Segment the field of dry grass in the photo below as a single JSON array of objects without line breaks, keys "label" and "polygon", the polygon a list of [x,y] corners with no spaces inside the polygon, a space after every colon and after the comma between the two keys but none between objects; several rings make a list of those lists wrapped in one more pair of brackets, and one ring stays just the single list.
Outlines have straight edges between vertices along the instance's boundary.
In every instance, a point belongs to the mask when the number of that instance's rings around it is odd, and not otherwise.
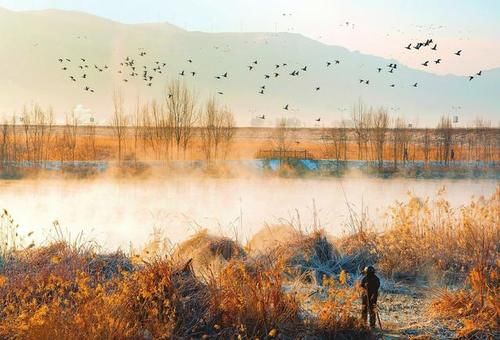
[{"label": "field of dry grass", "polygon": [[[63,126],[53,126],[51,132],[36,146],[26,143],[26,137],[33,144],[32,135],[28,138],[18,126],[15,138],[10,131],[4,148],[11,149],[16,145],[16,151],[10,151],[7,158],[7,150],[0,149],[0,156],[11,160],[24,161],[34,159],[34,149],[41,148],[41,160],[62,161],[73,161],[118,160],[118,141],[111,127],[95,127],[94,129],[84,126],[77,127],[74,136],[68,137],[68,133]],[[297,129],[287,132],[285,147],[287,151],[306,150],[316,159],[365,160],[376,161],[375,145],[368,142],[362,148],[361,153],[353,130],[348,130],[345,149],[336,151],[332,139],[332,129]],[[206,157],[200,132],[195,130],[186,150],[177,151],[175,147],[169,146],[169,150],[151,139],[146,141],[131,128],[125,128],[122,139],[122,159],[143,161],[162,160],[204,160]],[[229,147],[219,154],[219,159],[240,160],[256,159],[260,151],[276,149],[277,128],[234,128],[234,133]],[[457,129],[454,133],[454,141],[452,147],[455,161],[500,161],[500,154],[497,129],[488,129],[478,135],[490,136],[485,145],[485,140],[479,140],[474,129]],[[435,141],[426,146],[423,141],[425,130],[411,129],[406,132],[408,140],[403,143],[407,150],[407,161],[424,161],[427,155],[429,161],[439,161],[442,157],[438,137],[434,136]],[[402,162],[404,157],[403,146],[398,144],[395,150],[390,138],[391,131],[389,129],[383,149],[384,160]],[[345,147],[336,145],[338,149]],[[431,133],[436,133],[433,129]]]},{"label": "field of dry grass", "polygon": [[373,332],[360,322],[359,289],[356,284],[363,266],[374,263],[382,280],[381,317],[385,334],[409,334],[404,313],[414,309],[411,295],[406,295],[397,283],[420,290],[419,281],[429,287],[418,305],[419,314],[413,316],[420,325],[416,334],[433,338],[454,335],[487,339],[498,337],[499,289],[500,187],[493,196],[475,199],[459,209],[452,209],[439,193],[432,199],[421,199],[410,195],[407,201],[394,204],[387,212],[387,225],[384,231],[376,233],[372,222],[352,212],[349,234],[335,239],[317,227],[308,233],[288,225],[266,227],[245,246],[235,240],[202,231],[178,246],[171,247],[158,232],[146,247],[126,252],[102,253],[97,245],[78,239],[59,238],[47,245],[25,244],[25,235],[17,235],[15,220],[4,210],[0,220],[1,251],[0,262],[0,337],[36,339],[197,338],[339,338],[350,339],[369,338]]}]

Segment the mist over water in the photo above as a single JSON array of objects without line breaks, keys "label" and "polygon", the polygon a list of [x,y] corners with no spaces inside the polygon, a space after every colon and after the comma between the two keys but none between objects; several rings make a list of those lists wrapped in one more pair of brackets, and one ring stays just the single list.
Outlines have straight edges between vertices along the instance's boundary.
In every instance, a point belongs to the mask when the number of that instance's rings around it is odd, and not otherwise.
[{"label": "mist over water", "polygon": [[403,201],[407,199],[407,192],[412,192],[423,198],[428,196],[432,199],[440,188],[446,187],[445,196],[454,208],[468,203],[472,196],[491,195],[495,191],[497,180],[441,180],[385,179],[352,176],[339,178],[305,179],[257,176],[230,178],[217,178],[198,176],[188,176],[163,179],[111,179],[104,177],[90,180],[84,179],[29,179],[17,181],[0,180],[0,208],[5,208],[20,226],[20,235],[34,232],[34,241],[39,242],[50,240],[53,230],[52,224],[56,219],[64,230],[74,238],[83,231],[86,239],[93,239],[107,250],[128,249],[129,245],[140,247],[149,239],[154,227],[159,227],[172,242],[178,242],[190,236],[200,228],[207,228],[215,233],[239,238],[243,243],[267,224],[279,223],[284,220],[297,222],[298,214],[304,230],[313,226],[315,210],[320,224],[329,232],[337,235],[343,232],[348,218],[347,200],[358,214],[363,207],[368,210],[370,217],[383,223],[382,214],[397,200]]}]

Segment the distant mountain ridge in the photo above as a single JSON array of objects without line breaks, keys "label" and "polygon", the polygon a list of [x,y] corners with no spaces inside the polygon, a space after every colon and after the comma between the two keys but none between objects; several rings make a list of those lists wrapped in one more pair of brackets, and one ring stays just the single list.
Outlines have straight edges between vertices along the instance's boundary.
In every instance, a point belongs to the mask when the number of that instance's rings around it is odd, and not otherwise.
[{"label": "distant mountain ridge", "polygon": [[[235,111],[239,125],[249,125],[254,117],[265,113],[267,124],[273,124],[277,117],[297,118],[307,126],[314,126],[316,118],[322,117],[321,124],[329,125],[342,118],[349,118],[351,106],[361,99],[367,106],[385,106],[393,116],[402,115],[418,126],[434,125],[442,114],[459,115],[461,122],[471,121],[477,116],[492,120],[496,126],[500,118],[500,68],[485,71],[470,82],[467,77],[451,75],[442,76],[424,72],[400,65],[390,74],[387,65],[399,62],[348,50],[342,47],[325,45],[297,34],[287,33],[217,33],[191,32],[167,23],[128,25],[83,13],[54,10],[26,12],[13,12],[0,8],[0,85],[0,117],[21,111],[23,106],[35,102],[45,106],[51,105],[59,121],[75,106],[91,110],[98,121],[105,124],[111,116],[113,91],[121,91],[126,99],[127,108],[132,111],[138,98],[143,101],[153,98],[163,99],[168,79],[177,78],[183,69],[186,84],[196,90],[200,101],[212,94]],[[151,73],[154,77],[150,88],[142,78],[143,65],[150,70],[157,66],[156,61],[167,64],[161,74]],[[127,76],[121,64],[127,56],[135,60],[138,77]],[[58,58],[70,58],[71,62],[59,63]],[[94,93],[83,90],[87,86],[94,89]],[[294,71],[299,71],[299,76],[289,76]],[[369,84],[360,83],[360,79],[369,80]],[[228,77],[215,78],[227,72]],[[264,94],[260,94],[261,86],[265,86]],[[94,65],[100,68],[109,67],[101,72]],[[282,110],[288,103],[289,111]],[[71,81],[70,74],[78,81]],[[189,72],[196,72],[195,78]]]}]

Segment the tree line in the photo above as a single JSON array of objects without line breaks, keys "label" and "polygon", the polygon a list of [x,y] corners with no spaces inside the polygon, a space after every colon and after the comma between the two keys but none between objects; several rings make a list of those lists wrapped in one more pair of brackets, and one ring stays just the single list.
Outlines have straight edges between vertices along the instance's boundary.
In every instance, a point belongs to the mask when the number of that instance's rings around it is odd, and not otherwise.
[{"label": "tree line", "polygon": [[124,96],[119,91],[113,94],[113,111],[111,120],[112,140],[104,147],[99,147],[96,139],[98,127],[91,118],[90,122],[82,122],[73,112],[67,115],[64,126],[55,126],[52,109],[43,109],[39,104],[25,109],[20,117],[13,116],[11,120],[5,120],[0,126],[0,163],[4,165],[23,161],[41,164],[48,160],[56,160],[73,162],[80,161],[92,161],[108,157],[114,153],[119,162],[126,160],[138,161],[138,154],[153,154],[156,160],[170,160],[185,159],[188,152],[197,149],[209,163],[225,158],[231,146],[235,128],[234,115],[230,109],[221,105],[212,97],[204,103],[198,104],[196,94],[177,79],[168,84],[165,98],[161,101],[153,100],[142,103],[138,99],[133,112],[126,112]]},{"label": "tree line", "polygon": [[[498,150],[500,143],[498,129],[492,128],[491,123],[477,118],[472,128],[454,128],[452,121],[449,116],[442,116],[435,128],[418,129],[413,127],[402,117],[391,117],[386,109],[382,108],[375,109],[367,107],[361,102],[353,107],[350,121],[343,120],[336,126],[328,129],[322,137],[325,157],[337,160],[345,160],[355,158],[359,160],[373,161],[380,167],[384,167],[384,162],[390,161],[395,168],[400,164],[404,165],[410,161],[423,160],[426,165],[432,160],[447,165],[456,160],[469,161],[493,161],[498,159]],[[357,152],[356,157],[349,157],[348,153],[353,149]],[[354,143],[355,148],[348,148]]]}]

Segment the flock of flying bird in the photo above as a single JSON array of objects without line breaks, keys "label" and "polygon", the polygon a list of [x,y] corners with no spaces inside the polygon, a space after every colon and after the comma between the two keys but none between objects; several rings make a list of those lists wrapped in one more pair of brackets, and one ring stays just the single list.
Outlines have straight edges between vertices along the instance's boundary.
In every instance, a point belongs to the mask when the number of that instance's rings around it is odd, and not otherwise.
[{"label": "flock of flying bird", "polygon": [[[134,58],[128,56],[120,62],[120,66],[117,73],[123,76],[123,82],[128,83],[130,79],[142,79],[146,87],[152,87],[153,81],[166,72],[167,63],[156,61],[151,65],[143,65]],[[88,80],[90,71],[101,73],[110,70],[107,65],[99,65],[95,64],[92,66],[88,63],[86,58],[80,58],[78,68],[82,73],[79,77],[72,75],[68,76],[70,80],[75,83],[79,80]],[[286,63],[274,64],[274,69],[270,72],[263,75],[264,80],[280,77],[286,75],[293,77],[297,77],[308,70],[308,65],[291,70],[284,71],[288,64]],[[418,51],[427,48],[433,51],[438,51],[438,45],[431,39],[427,39],[425,42],[411,43],[404,48],[411,51]],[[63,66],[61,70],[68,71],[68,64],[72,63],[72,60],[68,58],[59,58],[58,60]],[[188,76],[193,77],[197,76],[197,72],[182,70],[177,74],[181,77]],[[421,65],[428,68],[432,62],[436,65],[441,64],[443,58],[437,58],[436,60],[423,62]],[[386,66],[388,73],[393,73],[399,69],[397,63],[392,63]],[[255,70],[259,64],[259,60],[254,60],[247,67],[250,72]],[[341,64],[340,60],[326,61],[326,68]],[[227,79],[229,76],[228,72],[213,76],[218,80]],[[359,83],[366,86],[370,85],[370,79],[359,79]],[[266,90],[266,85],[262,85],[258,90],[257,94],[264,95]],[[148,54],[144,49],[139,49],[138,57],[143,58]],[[482,76],[482,70],[468,77],[470,82],[477,76]],[[90,93],[95,93],[94,89],[87,85],[82,88],[83,90]],[[290,110],[289,104],[285,104],[282,108],[285,112]],[[380,74],[385,68],[378,66],[377,70]],[[320,91],[322,87],[316,86],[312,91]],[[185,61],[189,65],[193,64],[192,58]],[[454,55],[461,56],[462,50],[458,50]],[[418,87],[418,81],[410,85],[415,88]],[[257,117],[263,120],[266,118],[265,114]],[[388,85],[392,88],[396,87],[395,83]],[[223,95],[223,91],[218,91],[218,95]],[[322,118],[317,118],[315,122],[320,122]],[[170,99],[172,94],[168,94]]]}]

